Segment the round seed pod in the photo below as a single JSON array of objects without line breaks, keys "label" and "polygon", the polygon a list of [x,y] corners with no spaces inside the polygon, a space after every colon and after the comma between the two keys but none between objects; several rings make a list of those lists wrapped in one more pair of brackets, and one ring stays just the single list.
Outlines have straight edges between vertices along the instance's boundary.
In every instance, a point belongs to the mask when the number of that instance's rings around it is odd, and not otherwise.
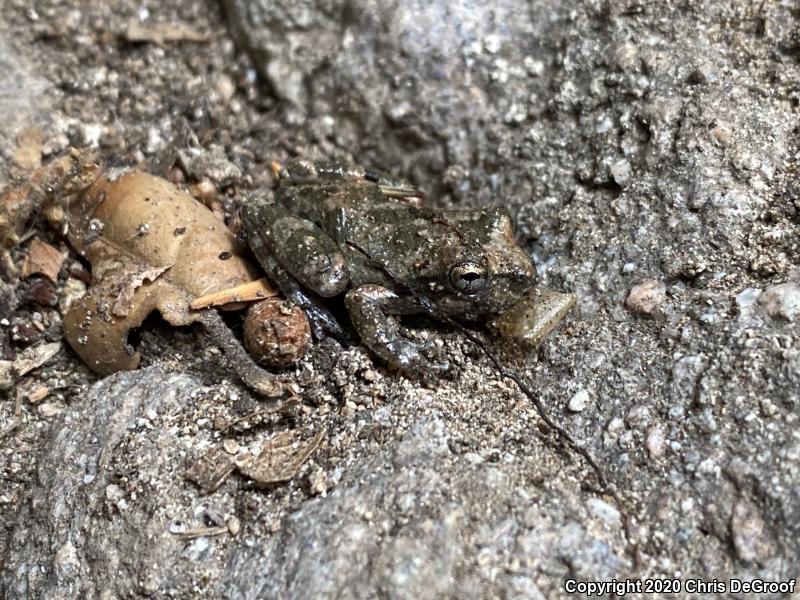
[{"label": "round seed pod", "polygon": [[310,327],[303,310],[289,302],[279,298],[269,298],[250,306],[244,324],[244,344],[255,360],[264,365],[274,367],[284,367],[293,365],[301,359],[311,341]]}]

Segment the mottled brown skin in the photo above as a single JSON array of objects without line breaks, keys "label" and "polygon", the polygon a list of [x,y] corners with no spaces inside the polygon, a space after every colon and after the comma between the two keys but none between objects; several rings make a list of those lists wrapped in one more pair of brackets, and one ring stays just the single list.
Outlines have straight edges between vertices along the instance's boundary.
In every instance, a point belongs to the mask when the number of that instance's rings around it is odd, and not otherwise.
[{"label": "mottled brown skin", "polygon": [[363,343],[384,360],[409,373],[437,374],[446,371],[450,365],[426,359],[417,344],[401,336],[395,315],[419,313],[472,320],[502,312],[530,294],[536,282],[536,272],[529,258],[515,241],[510,217],[503,209],[492,207],[459,211],[434,210],[421,205],[419,192],[406,184],[359,168],[326,167],[298,159],[284,166],[274,202],[257,200],[246,203],[241,213],[249,244],[265,270],[294,302],[306,309],[316,335],[328,332],[338,336],[342,330],[318,300],[343,294],[353,324]]}]

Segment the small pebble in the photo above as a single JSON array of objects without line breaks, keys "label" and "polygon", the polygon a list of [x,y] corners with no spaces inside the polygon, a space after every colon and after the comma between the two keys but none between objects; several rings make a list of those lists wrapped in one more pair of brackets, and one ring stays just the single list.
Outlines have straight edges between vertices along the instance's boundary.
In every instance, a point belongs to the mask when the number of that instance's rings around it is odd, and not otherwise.
[{"label": "small pebble", "polygon": [[752,306],[758,299],[762,291],[756,288],[749,287],[746,288],[735,297],[735,301],[740,311],[744,311]]},{"label": "small pebble", "polygon": [[737,556],[744,562],[752,562],[764,560],[771,554],[771,548],[768,540],[764,522],[757,508],[747,500],[742,499],[734,506],[730,522],[730,533]]},{"label": "small pebble", "polygon": [[630,181],[632,174],[632,169],[630,163],[625,159],[621,159],[613,164],[609,169],[614,180],[618,185],[623,186]]},{"label": "small pebble", "polygon": [[181,534],[187,531],[188,528],[185,523],[179,521],[175,521],[170,524],[169,532],[173,534]]},{"label": "small pebble", "polygon": [[765,312],[772,318],[793,321],[795,317],[800,316],[800,284],[793,282],[781,284],[769,288],[760,296],[759,300]]},{"label": "small pebble", "polygon": [[238,518],[232,515],[227,521],[227,527],[230,534],[234,536],[238,534],[241,529],[241,524]]},{"label": "small pebble", "polygon": [[318,495],[325,496],[330,488],[330,482],[327,473],[323,470],[320,469],[315,471],[309,476],[310,492],[314,495]]},{"label": "small pebble", "polygon": [[75,277],[69,277],[66,281],[63,288],[61,296],[58,303],[59,311],[64,316],[74,304],[74,303],[85,295],[87,288],[86,283]]},{"label": "small pebble", "polygon": [[626,307],[630,310],[645,315],[651,315],[655,313],[666,299],[666,287],[664,283],[660,281],[652,279],[648,279],[637,285],[632,288],[625,302]]},{"label": "small pebble", "polygon": [[665,442],[666,442],[663,428],[660,426],[653,426],[648,431],[645,443],[648,452],[651,458],[657,459],[663,456],[665,451]]},{"label": "small pebble", "polygon": [[586,390],[580,390],[575,393],[569,401],[568,408],[570,411],[578,413],[583,411],[586,407],[590,399],[589,394]]},{"label": "small pebble", "polygon": [[214,87],[216,92],[219,94],[221,100],[227,103],[234,95],[236,91],[236,87],[235,83],[231,77],[225,74],[220,74],[216,79]]},{"label": "small pebble", "polygon": [[223,441],[223,449],[229,454],[234,455],[238,453],[239,449],[239,443],[235,440],[228,438]]},{"label": "small pebble", "polygon": [[718,143],[722,144],[726,144],[730,141],[731,135],[731,127],[727,123],[721,122],[717,122],[717,124],[711,131],[711,135]]},{"label": "small pebble", "polygon": [[46,402],[39,405],[38,411],[42,417],[49,418],[55,416],[63,412],[64,408],[62,405],[54,403]]},{"label": "small pebble", "polygon": [[607,525],[618,525],[621,521],[621,515],[617,508],[610,504],[598,498],[590,498],[587,502],[588,508],[598,517],[604,521]]}]

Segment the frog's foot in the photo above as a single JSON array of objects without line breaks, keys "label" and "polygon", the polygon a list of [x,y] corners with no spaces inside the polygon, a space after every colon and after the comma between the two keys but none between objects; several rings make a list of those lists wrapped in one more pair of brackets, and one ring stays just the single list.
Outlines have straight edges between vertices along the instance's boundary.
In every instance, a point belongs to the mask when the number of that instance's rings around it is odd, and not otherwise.
[{"label": "frog's foot", "polygon": [[416,376],[421,375],[431,379],[445,374],[451,369],[448,362],[433,362],[424,356],[419,345],[404,337],[400,334],[398,322],[392,315],[403,314],[412,314],[420,312],[419,304],[412,298],[399,296],[390,290],[376,285],[366,285],[349,291],[345,298],[345,303],[354,325],[362,341],[367,347],[384,360],[408,374]]},{"label": "frog's foot", "polygon": [[314,298],[303,290],[301,286],[288,275],[283,283],[278,282],[279,288],[290,301],[304,310],[314,337],[317,341],[328,335],[340,342],[347,343],[351,341],[347,334],[333,315],[319,300]]},{"label": "frog's foot", "polygon": [[320,299],[305,291],[303,287],[285,270],[273,260],[260,261],[272,280],[286,297],[297,306],[304,310],[313,336],[317,341],[328,335],[343,343],[350,343],[350,338],[334,316],[324,305]]}]

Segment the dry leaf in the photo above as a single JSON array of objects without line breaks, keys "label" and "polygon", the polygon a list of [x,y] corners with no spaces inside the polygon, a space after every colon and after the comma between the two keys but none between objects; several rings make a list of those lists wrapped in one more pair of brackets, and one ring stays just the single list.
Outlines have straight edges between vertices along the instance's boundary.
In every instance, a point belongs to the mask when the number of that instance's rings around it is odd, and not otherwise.
[{"label": "dry leaf", "polygon": [[203,493],[211,493],[220,487],[233,471],[235,466],[231,457],[222,449],[217,447],[213,447],[204,452],[200,457],[196,458],[188,465],[186,477],[197,485]]},{"label": "dry leaf", "polygon": [[34,274],[39,274],[43,275],[52,282],[56,283],[65,256],[54,247],[34,237],[31,243],[28,253],[25,258],[22,268],[20,277],[24,280]]},{"label": "dry leaf", "polygon": [[40,344],[26,349],[18,355],[13,364],[13,369],[17,377],[21,377],[43,365],[56,355],[61,349],[61,342]]},{"label": "dry leaf", "polygon": [[134,297],[135,291],[146,282],[153,282],[169,268],[169,266],[146,269],[130,274],[121,284],[115,301],[111,310],[114,315],[122,317],[127,316],[130,312]]},{"label": "dry leaf", "polygon": [[241,460],[235,460],[236,467],[241,474],[251,479],[259,486],[266,486],[287,481],[293,478],[301,466],[314,452],[319,446],[323,438],[322,430],[309,441],[300,441],[298,431],[284,431],[276,434],[268,440],[260,454],[256,456],[247,456]]},{"label": "dry leaf", "polygon": [[192,295],[221,290],[254,279],[257,271],[243,256],[244,251],[230,231],[201,204],[165,180],[137,171],[130,171],[112,181],[103,175],[83,194],[73,200],[68,207],[70,222],[69,234],[72,245],[90,259],[94,283],[86,295],[67,312],[64,321],[65,334],[70,343],[92,369],[103,374],[136,368],[141,357],[126,344],[129,330],[138,326],[154,309],[173,325],[185,325],[200,320],[200,314],[190,312],[189,303]]},{"label": "dry leaf", "polygon": [[112,256],[116,266],[103,269],[103,278],[89,289],[83,297],[75,302],[64,316],[64,334],[68,342],[90,368],[101,375],[107,375],[120,370],[131,370],[137,368],[141,358],[140,354],[127,344],[127,337],[130,330],[139,326],[152,311],[158,310],[166,321],[175,326],[187,325],[196,321],[199,316],[189,313],[189,294],[178,285],[162,278],[152,282],[143,283],[136,288],[124,314],[115,314],[112,309],[119,296],[119,291],[130,286],[130,281],[145,269],[134,257],[108,245],[105,240],[98,240],[94,245],[92,255],[100,262],[100,251],[104,248],[110,253],[109,262]]},{"label": "dry leaf", "polygon": [[[103,175],[75,202],[70,205],[70,241],[77,250],[84,252],[91,262],[91,244],[101,237],[151,267],[170,267],[168,278],[181,286],[194,296],[200,296],[233,287],[258,278],[259,271],[244,256],[246,251],[230,230],[199,202],[166,180],[138,171],[130,171],[111,181]],[[93,263],[93,277],[97,277]]]},{"label": "dry leaf", "polygon": [[127,344],[128,332],[141,324],[151,311],[158,310],[166,321],[177,327],[198,321],[223,349],[229,365],[251,388],[264,395],[274,396],[284,393],[277,377],[259,368],[240,345],[215,311],[193,312],[190,308],[191,298],[237,286],[257,278],[258,269],[244,257],[245,249],[229,229],[202,204],[164,179],[133,170],[112,178],[102,175],[88,188],[65,203],[69,224],[69,242],[92,263],[93,285],[85,296],[76,302],[64,316],[64,333],[71,345],[92,369],[101,374],[137,368],[141,356]]}]

